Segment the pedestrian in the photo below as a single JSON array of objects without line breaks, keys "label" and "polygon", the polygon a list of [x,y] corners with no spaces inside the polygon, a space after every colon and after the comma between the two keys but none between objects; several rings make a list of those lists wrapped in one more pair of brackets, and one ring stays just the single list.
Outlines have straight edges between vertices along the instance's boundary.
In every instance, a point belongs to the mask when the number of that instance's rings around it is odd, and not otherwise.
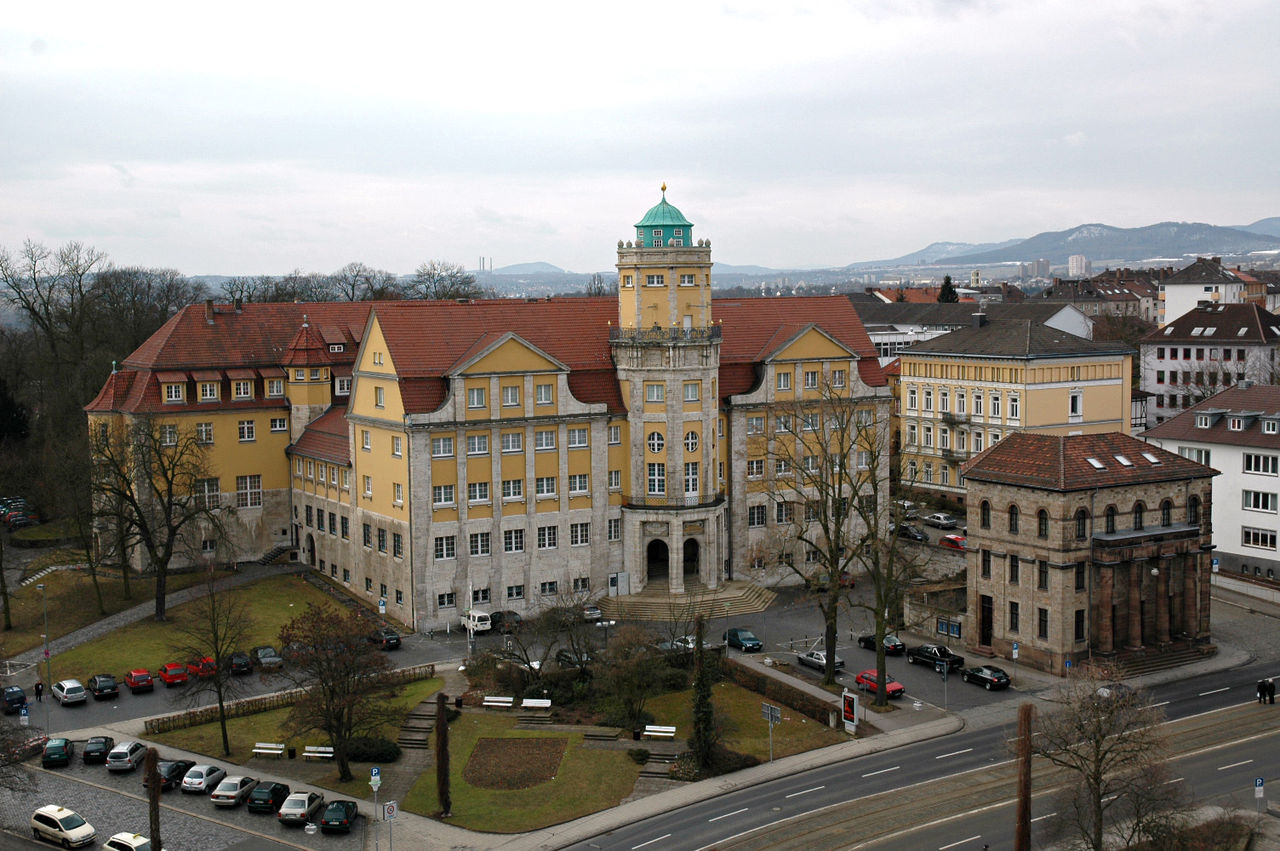
[{"label": "pedestrian", "polygon": [[1275,702],[1276,687],[1272,678],[1267,678],[1267,691],[1268,703],[1273,705]]},{"label": "pedestrian", "polygon": [[42,702],[43,687],[43,683],[40,681],[36,681],[34,688],[34,692],[36,696],[38,702]]}]

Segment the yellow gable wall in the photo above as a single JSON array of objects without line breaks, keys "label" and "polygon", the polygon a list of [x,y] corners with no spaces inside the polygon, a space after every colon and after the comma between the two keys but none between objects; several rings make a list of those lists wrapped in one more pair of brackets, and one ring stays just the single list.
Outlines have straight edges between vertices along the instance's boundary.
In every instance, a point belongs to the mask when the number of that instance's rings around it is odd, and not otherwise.
[{"label": "yellow gable wall", "polygon": [[379,372],[394,376],[395,370],[385,338],[380,328],[376,314],[370,318],[369,326],[360,347],[355,369],[362,372]]},{"label": "yellow gable wall", "polygon": [[466,368],[462,373],[468,375],[483,374],[540,372],[559,371],[561,368],[517,339],[508,339]]},{"label": "yellow gable wall", "polygon": [[848,350],[815,329],[810,329],[773,356],[774,361],[785,360],[850,359],[854,356]]}]

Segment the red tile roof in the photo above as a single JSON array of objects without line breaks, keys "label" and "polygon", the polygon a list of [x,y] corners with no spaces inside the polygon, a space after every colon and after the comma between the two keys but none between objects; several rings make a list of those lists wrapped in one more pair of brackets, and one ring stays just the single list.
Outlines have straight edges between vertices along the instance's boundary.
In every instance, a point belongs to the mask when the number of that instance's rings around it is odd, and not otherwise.
[{"label": "red tile roof", "polygon": [[349,431],[345,417],[346,409],[345,405],[334,405],[318,418],[307,425],[297,442],[290,447],[290,452],[317,459],[346,466],[350,466]]},{"label": "red tile roof", "polygon": [[[1159,439],[1265,448],[1273,451],[1280,446],[1280,437],[1262,432],[1261,418],[1280,419],[1280,385],[1255,385],[1246,388],[1238,386],[1224,390],[1169,419],[1145,431],[1142,436]],[[1245,427],[1238,431],[1230,430],[1229,416],[1253,413],[1253,418],[1246,418]],[[1197,414],[1212,412],[1211,423],[1207,429],[1196,426]]]},{"label": "red tile roof", "polygon": [[1010,435],[980,453],[962,467],[965,479],[1056,491],[1069,491],[1128,486],[1136,484],[1215,476],[1218,471],[1119,432],[1064,436],[1018,432]]}]

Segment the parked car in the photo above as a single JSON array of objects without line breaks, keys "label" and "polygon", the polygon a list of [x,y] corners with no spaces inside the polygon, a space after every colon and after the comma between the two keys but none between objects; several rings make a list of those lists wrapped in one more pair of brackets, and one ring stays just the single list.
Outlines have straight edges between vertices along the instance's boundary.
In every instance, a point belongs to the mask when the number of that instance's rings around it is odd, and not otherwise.
[{"label": "parked car", "polygon": [[395,630],[388,626],[383,626],[372,631],[368,637],[369,641],[377,645],[384,651],[388,650],[399,649],[403,643],[400,634]]},{"label": "parked car", "polygon": [[255,778],[241,775],[227,777],[219,782],[210,795],[210,799],[215,806],[226,807],[234,807],[247,800],[247,799],[259,782]]},{"label": "parked car", "polygon": [[122,832],[113,835],[102,846],[110,851],[152,851],[152,845],[149,838],[135,833]]},{"label": "parked car", "polygon": [[967,538],[965,536],[954,534],[943,535],[939,540],[938,544],[943,547],[962,551],[966,549]]},{"label": "parked car", "polygon": [[[824,591],[828,590],[830,586],[828,573],[823,572],[818,574],[811,578],[810,583],[815,591]],[[839,576],[839,587],[844,589],[853,588],[855,585],[855,579],[852,573],[847,571],[842,571]]]},{"label": "parked car", "polygon": [[78,680],[70,679],[54,683],[51,689],[52,696],[62,705],[84,703],[88,694],[83,686]]},{"label": "parked car", "polygon": [[135,741],[118,743],[108,754],[106,760],[106,766],[109,771],[114,772],[135,770],[143,761],[146,755],[146,747],[140,743]]},{"label": "parked car", "polygon": [[36,810],[31,817],[31,825],[35,837],[58,844],[65,848],[81,847],[93,844],[96,840],[96,829],[82,817],[72,810],[56,805],[46,805]]},{"label": "parked car", "polygon": [[[886,634],[883,639],[883,643],[886,655],[902,655],[905,651],[905,645],[896,635],[890,634]],[[875,650],[875,634],[867,634],[860,636],[857,640],[858,646],[869,650]]]},{"label": "parked car", "polygon": [[298,792],[290,795],[285,799],[277,813],[278,820],[283,824],[306,824],[314,817],[324,804],[323,796],[315,792]]},{"label": "parked car", "polygon": [[145,669],[133,669],[126,673],[124,677],[124,682],[133,694],[152,691],[154,688],[154,681],[150,672]]},{"label": "parked car", "polygon": [[15,685],[5,686],[3,693],[3,710],[6,715],[20,712],[23,707],[27,705],[27,700],[25,692],[20,686]]},{"label": "parked car", "polygon": [[730,628],[723,634],[722,639],[729,647],[745,652],[757,652],[763,650],[763,644],[750,630],[742,628]]},{"label": "parked car", "polygon": [[290,787],[285,783],[263,781],[258,784],[250,794],[246,805],[248,810],[255,813],[276,813],[290,793]]},{"label": "parked car", "polygon": [[[197,764],[191,760],[179,759],[177,760],[161,760],[157,762],[157,771],[160,781],[161,792],[178,787],[187,773]],[[144,774],[143,781],[144,788],[149,784],[147,778]]]},{"label": "parked car", "polygon": [[965,660],[963,656],[954,653],[945,646],[937,644],[924,644],[907,651],[907,661],[911,664],[920,663],[935,666],[945,664],[949,670],[956,670],[964,667]]},{"label": "parked car", "polygon": [[358,806],[355,801],[347,800],[337,800],[329,803],[322,814],[320,822],[320,828],[323,833],[338,832],[349,833],[358,815]]},{"label": "parked car", "polygon": [[15,531],[19,529],[35,526],[40,524],[40,519],[37,514],[23,513],[15,516],[11,516],[8,523],[10,529]]},{"label": "parked car", "polygon": [[68,738],[54,737],[47,740],[44,744],[41,761],[43,767],[68,766],[71,762],[74,752],[74,744]]},{"label": "parked car", "polygon": [[1131,698],[1136,694],[1136,690],[1132,687],[1120,682],[1110,682],[1104,684],[1097,689],[1095,693],[1097,698],[1104,701],[1115,700],[1123,700]]},{"label": "parked car", "polygon": [[263,645],[251,648],[250,655],[255,667],[268,671],[282,670],[284,664],[284,660],[273,646]]},{"label": "parked car", "polygon": [[984,665],[963,669],[961,677],[963,682],[981,685],[988,690],[1009,688],[1010,679],[1007,673],[999,667]]},{"label": "parked car", "polygon": [[[826,659],[826,655],[825,651],[815,649],[797,654],[797,660],[801,665],[825,671]],[[845,661],[836,655],[834,658],[834,668],[838,670],[843,669],[845,665]]]},{"label": "parked car", "polygon": [[[859,688],[864,689],[872,693],[879,693],[879,685],[876,669],[869,669],[856,674],[855,683]],[[901,697],[905,692],[905,687],[891,676],[886,673],[885,691],[889,698]]]},{"label": "parked car", "polygon": [[246,675],[252,672],[253,664],[249,654],[243,651],[234,651],[227,659],[227,668],[232,675]]},{"label": "parked car", "polygon": [[593,622],[602,620],[602,611],[597,605],[591,604],[584,604],[580,609],[581,619],[585,622]]},{"label": "parked car", "polygon": [[911,524],[904,523],[902,524],[890,524],[897,537],[918,542],[928,542],[928,536],[918,527]]},{"label": "parked car", "polygon": [[180,663],[166,663],[159,668],[157,675],[167,688],[177,685],[182,685],[188,682],[188,671],[186,666]]},{"label": "parked car", "polygon": [[187,669],[189,676],[203,679],[214,676],[217,672],[217,667],[213,658],[207,656],[200,659],[191,661],[187,663]]},{"label": "parked car", "polygon": [[914,519],[919,517],[918,507],[915,502],[908,500],[896,500],[893,504],[893,511],[896,517],[904,519]]},{"label": "parked car", "polygon": [[108,755],[115,746],[114,738],[107,736],[94,736],[87,739],[82,751],[82,759],[84,763],[105,763]]},{"label": "parked car", "polygon": [[696,637],[690,634],[677,637],[671,640],[659,640],[656,645],[657,649],[664,652],[687,653],[693,651],[696,646]]},{"label": "parked car", "polygon": [[563,669],[573,668],[586,669],[593,662],[593,658],[587,650],[581,649],[562,648],[558,650],[555,657],[557,665]]},{"label": "parked car", "polygon": [[209,794],[226,775],[225,770],[218,766],[207,764],[197,764],[188,771],[182,780],[181,789],[183,793],[202,793]]},{"label": "parked car", "polygon": [[948,529],[956,528],[958,524],[957,518],[945,512],[938,512],[926,516],[923,521],[927,525],[932,526],[937,528]]},{"label": "parked car", "polygon": [[519,613],[512,610],[503,610],[493,612],[490,616],[490,621],[492,629],[504,634],[508,634],[514,632],[519,629],[522,624],[523,618]]},{"label": "parked car", "polygon": [[114,699],[119,698],[119,688],[115,676],[108,674],[98,674],[89,679],[87,685],[89,691],[95,700]]}]

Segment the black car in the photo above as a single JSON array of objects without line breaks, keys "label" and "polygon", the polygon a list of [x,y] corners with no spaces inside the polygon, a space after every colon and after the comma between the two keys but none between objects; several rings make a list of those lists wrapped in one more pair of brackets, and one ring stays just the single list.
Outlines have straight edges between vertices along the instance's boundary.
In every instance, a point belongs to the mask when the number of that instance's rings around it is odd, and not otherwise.
[{"label": "black car", "polygon": [[89,678],[87,688],[95,700],[114,699],[119,698],[119,689],[118,684],[114,676],[109,674],[99,674]]},{"label": "black car", "polygon": [[24,690],[19,686],[15,685],[5,686],[3,693],[3,710],[6,715],[20,712],[23,707],[27,705],[27,699]]},{"label": "black car", "polygon": [[895,530],[897,537],[919,542],[927,542],[929,537],[918,527],[911,524],[904,524],[896,525]]},{"label": "black car", "polygon": [[87,740],[82,751],[82,759],[84,763],[105,763],[108,754],[115,746],[114,738],[107,736],[94,736]]},{"label": "black car", "polygon": [[[883,642],[886,655],[900,655],[905,652],[905,645],[896,635],[890,634],[885,634]],[[858,647],[870,650],[875,650],[875,634],[868,634],[860,636],[857,640]]]},{"label": "black car", "polygon": [[252,660],[246,652],[240,651],[235,651],[227,659],[227,668],[232,675],[246,675],[252,672],[253,666]]},{"label": "black car", "polygon": [[926,644],[907,650],[907,661],[911,664],[920,663],[936,667],[941,664],[945,664],[948,670],[956,670],[964,667],[965,660],[963,656],[955,654],[943,645],[931,644]]},{"label": "black car", "polygon": [[[178,787],[186,774],[196,763],[190,760],[178,759],[180,760],[162,760],[157,763],[157,770],[160,780],[160,788],[162,792]],[[144,773],[143,786],[147,786],[147,779]]]},{"label": "black car", "polygon": [[349,833],[358,815],[358,806],[355,801],[347,800],[337,800],[329,803],[322,814],[320,822],[320,828],[323,833],[338,832]]},{"label": "black car", "polygon": [[287,784],[263,781],[250,794],[246,805],[249,812],[262,813],[276,813],[285,800],[290,794],[290,788]]},{"label": "black car", "polygon": [[583,670],[589,667],[593,660],[590,652],[584,649],[575,650],[568,648],[558,650],[555,657],[557,665],[562,669],[575,668]]},{"label": "black car", "polygon": [[388,626],[384,626],[374,630],[369,636],[368,640],[377,645],[383,650],[389,650],[401,648],[402,639],[398,632]]},{"label": "black car", "polygon": [[998,667],[986,665],[982,665],[964,669],[961,676],[963,682],[981,685],[988,690],[1009,688],[1010,684],[1010,678],[1004,670]]},{"label": "black car", "polygon": [[45,744],[42,755],[42,766],[46,768],[56,766],[69,766],[74,753],[74,746],[70,739],[62,738],[49,738]]},{"label": "black car", "polygon": [[519,613],[512,610],[502,610],[493,612],[490,617],[491,628],[503,634],[508,634],[514,632],[519,629],[522,623],[523,619]]},{"label": "black car", "polygon": [[730,647],[745,652],[757,652],[763,650],[763,644],[750,630],[742,628],[732,628],[723,633],[722,640]]}]

